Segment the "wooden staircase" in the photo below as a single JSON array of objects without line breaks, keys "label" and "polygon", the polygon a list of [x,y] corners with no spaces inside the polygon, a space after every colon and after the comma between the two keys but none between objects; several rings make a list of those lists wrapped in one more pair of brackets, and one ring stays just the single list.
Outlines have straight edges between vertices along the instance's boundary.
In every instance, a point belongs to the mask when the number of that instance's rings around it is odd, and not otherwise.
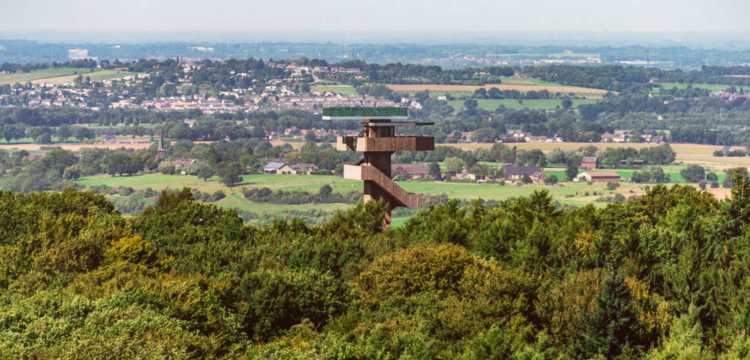
[{"label": "wooden staircase", "polygon": [[411,208],[419,208],[421,202],[418,194],[408,192],[398,185],[389,177],[372,165],[367,164],[363,164],[359,166],[353,165],[344,165],[344,178],[353,180],[366,181],[372,182],[391,198],[393,199],[396,206]]}]

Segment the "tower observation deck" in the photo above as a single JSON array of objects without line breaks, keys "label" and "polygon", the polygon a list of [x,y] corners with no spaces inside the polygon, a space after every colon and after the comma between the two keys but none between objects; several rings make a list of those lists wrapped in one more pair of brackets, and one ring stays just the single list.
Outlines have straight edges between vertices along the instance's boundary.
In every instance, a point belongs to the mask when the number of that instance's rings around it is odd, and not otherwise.
[{"label": "tower observation deck", "polygon": [[434,138],[423,136],[396,136],[396,129],[400,127],[432,125],[432,123],[408,121],[408,109],[395,107],[347,107],[343,108],[327,108],[323,110],[323,120],[338,120],[361,121],[364,129],[359,136],[341,136],[337,138],[336,148],[340,151],[355,151],[363,154],[363,158],[355,165],[344,165],[344,178],[365,182],[363,202],[378,201],[383,201],[386,207],[385,227],[390,224],[392,210],[397,207],[420,208],[420,195],[406,191],[393,181],[391,171],[391,155],[397,151],[434,151]]}]

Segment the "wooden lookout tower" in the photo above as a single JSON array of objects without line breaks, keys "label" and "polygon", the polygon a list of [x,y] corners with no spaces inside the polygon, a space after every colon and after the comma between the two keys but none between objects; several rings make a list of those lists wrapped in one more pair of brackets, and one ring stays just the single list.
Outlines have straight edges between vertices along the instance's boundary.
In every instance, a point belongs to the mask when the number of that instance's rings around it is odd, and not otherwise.
[{"label": "wooden lookout tower", "polygon": [[364,129],[359,136],[338,136],[336,148],[340,151],[355,151],[363,154],[363,158],[355,165],[344,165],[344,178],[364,181],[364,202],[377,201],[383,201],[386,205],[385,228],[390,224],[392,210],[397,207],[420,208],[420,198],[418,194],[407,192],[393,181],[391,171],[391,155],[397,151],[434,151],[434,138],[422,136],[396,136],[396,129],[400,127],[432,125],[431,123],[408,121],[408,109],[395,107],[346,107],[342,108],[327,108],[323,110],[323,120],[352,120],[361,121]]}]

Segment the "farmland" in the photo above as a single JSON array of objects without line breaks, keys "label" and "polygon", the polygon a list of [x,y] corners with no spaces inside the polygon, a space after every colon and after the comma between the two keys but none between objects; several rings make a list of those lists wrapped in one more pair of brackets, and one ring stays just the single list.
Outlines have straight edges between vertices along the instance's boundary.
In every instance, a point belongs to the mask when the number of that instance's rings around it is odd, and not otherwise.
[{"label": "farmland", "polygon": [[[681,174],[681,170],[687,167],[682,165],[669,165],[667,166],[661,166],[664,172],[670,179],[670,183],[684,184],[688,183]],[[639,169],[598,169],[594,172],[614,172],[620,175],[622,179],[629,181],[635,171]],[[565,172],[565,168],[557,168],[551,167],[544,170],[546,176],[555,176],[561,181],[565,181],[566,177]],[[706,171],[714,171],[718,177],[718,182],[722,184],[726,176],[726,173],[709,167]]]},{"label": "farmland", "polygon": [[[246,188],[258,188],[265,187],[275,190],[316,192],[324,185],[330,185],[335,193],[348,193],[354,191],[361,191],[362,183],[333,176],[309,175],[271,175],[261,174],[244,176],[242,184],[235,187],[227,187],[214,179],[204,181],[193,176],[165,175],[159,173],[127,177],[115,177],[104,175],[81,178],[78,183],[86,187],[105,185],[111,187],[130,187],[136,190],[151,189],[158,190],[188,187],[208,193],[223,191],[227,197],[215,203],[219,206],[264,214],[280,215],[292,211],[319,210],[328,212],[345,208],[350,205],[344,204],[319,204],[285,205],[252,202],[243,197],[242,190]],[[555,199],[566,205],[580,206],[593,203],[602,205],[596,201],[600,196],[616,193],[606,189],[605,184],[567,183],[555,186],[533,185],[502,185],[495,183],[471,183],[420,181],[408,181],[398,183],[408,191],[429,195],[445,195],[449,198],[468,200],[478,199],[491,200],[504,200],[514,197],[527,196],[537,190],[548,189]],[[634,184],[624,184],[615,191],[627,196],[642,193],[642,187]]]},{"label": "farmland", "polygon": [[524,92],[546,90],[551,93],[570,94],[577,96],[582,96],[591,99],[598,99],[605,95],[608,91],[599,89],[543,83],[511,83],[476,85],[456,85],[434,84],[390,84],[386,86],[395,92],[404,93],[411,93],[425,91],[435,92],[464,93],[472,93],[480,88],[489,89],[494,87],[500,90],[506,90]]},{"label": "farmland", "polygon": [[[697,83],[659,83],[659,87],[666,89],[685,89],[689,87],[700,89],[704,89],[712,92],[716,92],[723,91],[727,89],[733,85],[725,84],[719,84]],[[746,91],[750,91],[750,86],[735,86],[738,90],[742,88]]]},{"label": "farmland", "polygon": [[[560,99],[529,99],[525,100],[507,99],[477,99],[478,107],[483,110],[490,111],[494,111],[501,105],[512,110],[524,109],[525,108],[539,110],[553,110],[559,107],[562,107]],[[595,102],[594,100],[586,99],[572,99],[573,107],[577,107],[584,104],[590,104]],[[465,100],[458,99],[449,101],[449,104],[455,109],[460,110],[463,106]]]},{"label": "farmland", "polygon": [[85,149],[122,149],[120,148],[137,150],[148,149],[152,144],[149,139],[132,139],[128,140],[119,140],[115,142],[78,143],[60,143],[46,144],[24,143],[5,143],[4,141],[0,141],[0,150],[14,150],[39,151],[45,148],[59,148],[74,152],[78,152]]},{"label": "farmland", "polygon": [[216,179],[204,181],[194,176],[188,176],[153,174],[136,176],[125,176],[115,177],[106,175],[94,176],[80,179],[78,183],[87,187],[105,185],[111,187],[130,187],[136,190],[150,188],[158,191],[166,189],[179,189],[186,187],[208,193],[212,193],[221,190],[228,196],[215,204],[223,207],[234,208],[261,214],[271,214],[278,215],[291,211],[317,210],[326,211],[333,211],[347,207],[347,204],[318,204],[284,205],[252,202],[245,199],[242,193],[242,188],[257,188],[266,187],[275,190],[316,192],[324,185],[329,184],[336,192],[343,193],[361,190],[361,183],[331,176],[286,176],[261,174],[244,176],[242,185],[230,188],[222,184]]},{"label": "farmland", "polygon": [[[82,73],[83,76],[88,78],[92,81],[102,81],[116,79],[134,75],[135,74],[124,71],[112,70],[98,70],[92,72]],[[73,75],[61,76],[34,80],[33,83],[37,84],[60,85],[73,83],[78,76],[75,74]]]},{"label": "farmland", "polygon": [[6,84],[25,83],[58,85],[70,83],[74,82],[76,78],[80,75],[88,77],[93,81],[102,81],[134,75],[126,71],[114,70],[94,70],[79,68],[61,67],[63,68],[51,68],[31,71],[24,73],[16,73],[0,75],[0,84]]}]

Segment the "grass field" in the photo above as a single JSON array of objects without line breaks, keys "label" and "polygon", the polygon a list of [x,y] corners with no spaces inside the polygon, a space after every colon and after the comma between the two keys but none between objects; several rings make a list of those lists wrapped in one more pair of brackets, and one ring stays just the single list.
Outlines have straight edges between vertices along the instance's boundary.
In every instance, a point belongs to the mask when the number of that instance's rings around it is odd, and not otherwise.
[{"label": "grass field", "polygon": [[219,206],[249,211],[260,214],[278,214],[296,210],[300,211],[311,210],[333,211],[348,207],[348,204],[318,204],[284,205],[251,202],[245,199],[242,193],[242,188],[255,188],[266,187],[276,190],[317,192],[324,184],[331,185],[335,192],[344,193],[355,191],[361,191],[362,183],[331,176],[292,176],[270,175],[261,174],[244,176],[242,184],[231,188],[222,184],[215,179],[204,181],[194,176],[187,176],[156,174],[149,174],[137,176],[121,176],[115,177],[104,175],[81,178],[78,183],[88,187],[102,185],[113,187],[129,187],[139,190],[150,188],[158,191],[166,189],[179,189],[187,187],[209,193],[221,190],[228,196],[217,202]]},{"label": "grass field", "polygon": [[[113,187],[125,186],[137,189],[151,188],[155,190],[172,189],[187,187],[210,193],[221,190],[228,196],[215,204],[219,206],[249,211],[260,214],[279,215],[290,211],[319,210],[328,212],[348,208],[349,204],[321,204],[281,205],[251,202],[245,199],[242,194],[242,188],[267,187],[276,190],[317,192],[322,185],[330,185],[336,193],[345,193],[362,190],[362,183],[333,176],[320,176],[316,175],[302,176],[267,175],[263,174],[244,176],[242,185],[230,188],[220,183],[215,179],[204,181],[193,176],[166,175],[160,174],[148,174],[139,176],[123,177],[115,177],[103,175],[83,178],[77,182],[87,187],[102,185]],[[431,195],[446,195],[450,198],[470,200],[474,199],[497,200],[505,200],[513,197],[526,196],[537,190],[547,189],[562,204],[578,206],[594,203],[603,194],[612,194],[604,184],[567,183],[549,187],[541,185],[500,185],[496,183],[487,183],[483,184],[427,181],[408,181],[398,183],[408,191]],[[640,187],[633,184],[625,184],[616,191],[628,195],[642,192]]]},{"label": "grass field", "polygon": [[52,68],[36,70],[26,73],[17,73],[0,75],[0,84],[10,84],[31,82],[35,84],[47,84],[56,85],[72,83],[79,74],[90,77],[92,81],[100,81],[107,80],[129,76],[135,74],[124,71],[114,70],[95,70],[76,68],[62,67],[64,68]]},{"label": "grass field", "polygon": [[339,94],[345,96],[358,96],[359,94],[353,86],[349,85],[313,85],[311,89],[312,91],[321,93],[330,92]]},{"label": "grass field", "polygon": [[[99,70],[92,72],[85,72],[80,75],[90,78],[91,81],[101,81],[124,78],[135,74],[129,72],[114,70]],[[33,80],[32,83],[38,84],[61,85],[74,83],[78,75],[74,75],[62,76]]]},{"label": "grass field", "polygon": [[65,68],[52,68],[37,70],[25,73],[16,73],[0,75],[0,84],[10,84],[31,82],[37,80],[73,75],[77,73],[88,72],[88,70],[75,68],[63,67]]},{"label": "grass field", "polygon": [[[684,165],[668,165],[666,166],[660,166],[663,170],[670,178],[670,183],[684,184],[688,183],[681,174],[681,170],[687,167]],[[626,182],[632,177],[633,172],[638,171],[638,169],[597,169],[596,172],[617,172]],[[544,170],[545,175],[551,175],[556,177],[561,181],[565,181],[566,177],[565,168],[557,168],[551,167]],[[715,172],[719,178],[718,182],[722,184],[726,176],[725,172],[708,167],[707,172]]]},{"label": "grass field", "polygon": [[[675,89],[673,88],[681,89],[685,89],[689,87],[704,89],[714,92],[723,91],[732,86],[728,84],[719,84],[697,83],[690,84],[686,83],[659,83],[659,86],[665,89]],[[745,91],[750,91],[750,86],[735,86],[738,90],[743,87]]]},{"label": "grass field", "polygon": [[[494,111],[501,105],[513,110],[523,109],[525,108],[539,110],[553,110],[559,107],[562,107],[560,99],[540,99],[526,100],[504,99],[477,99],[477,101],[479,108],[488,111]],[[595,100],[587,99],[572,99],[573,107],[577,107],[581,105],[595,103]],[[463,108],[464,100],[459,99],[449,101],[449,103],[454,109],[459,110]]]},{"label": "grass field", "polygon": [[475,85],[456,85],[434,84],[391,84],[387,85],[392,91],[403,93],[411,93],[423,91],[457,93],[472,93],[480,88],[490,89],[494,87],[503,90],[514,90],[523,92],[547,90],[551,93],[570,94],[586,97],[592,99],[599,99],[608,91],[599,89],[543,83],[535,83],[527,79],[515,82],[497,84]]}]

